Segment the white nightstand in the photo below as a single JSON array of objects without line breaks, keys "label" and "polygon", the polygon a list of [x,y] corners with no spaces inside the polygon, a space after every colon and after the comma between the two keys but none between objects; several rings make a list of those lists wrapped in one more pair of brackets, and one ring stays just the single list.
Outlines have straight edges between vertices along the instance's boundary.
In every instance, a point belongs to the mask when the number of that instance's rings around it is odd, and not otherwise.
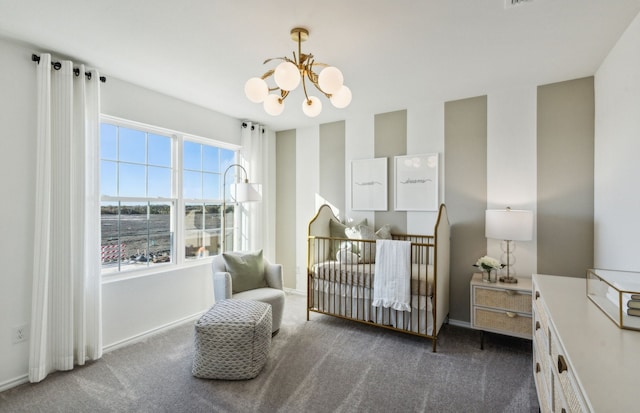
[{"label": "white nightstand", "polygon": [[[483,282],[481,273],[475,273],[472,278],[470,284],[471,314],[471,326],[475,329],[529,339],[532,339],[532,284],[530,278],[518,278],[518,282],[513,284],[500,282],[492,283]],[[481,348],[483,348],[484,338],[484,333],[481,339]]]}]

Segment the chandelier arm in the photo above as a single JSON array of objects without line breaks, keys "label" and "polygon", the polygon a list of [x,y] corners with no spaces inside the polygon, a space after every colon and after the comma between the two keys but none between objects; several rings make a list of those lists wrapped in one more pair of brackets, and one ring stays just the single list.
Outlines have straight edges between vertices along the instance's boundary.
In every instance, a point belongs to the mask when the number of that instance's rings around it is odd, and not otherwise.
[{"label": "chandelier arm", "polygon": [[287,57],[273,57],[275,58],[270,58],[265,60],[262,64],[266,64],[274,60],[281,60],[290,62],[296,64],[296,62],[292,60]]},{"label": "chandelier arm", "polygon": [[301,79],[303,87],[303,89],[305,97],[305,102],[309,103],[309,98],[307,92],[306,84],[304,76],[302,74]]},{"label": "chandelier arm", "polygon": [[262,80],[266,79],[271,76],[275,73],[275,70],[273,69],[270,70],[264,73],[261,77]]},{"label": "chandelier arm", "polygon": [[[311,61],[308,65],[307,74],[307,76],[309,80],[316,88],[320,92],[330,99],[331,95],[327,93],[322,90],[318,83],[318,74],[313,71],[312,68],[315,63],[315,61]],[[322,63],[321,63],[318,65],[326,65]]]},{"label": "chandelier arm", "polygon": [[[330,99],[332,95],[327,93],[323,91],[316,80],[312,79],[308,72],[308,77],[310,81],[318,90],[320,92],[324,95],[329,99]],[[317,79],[317,75],[314,77]]]}]

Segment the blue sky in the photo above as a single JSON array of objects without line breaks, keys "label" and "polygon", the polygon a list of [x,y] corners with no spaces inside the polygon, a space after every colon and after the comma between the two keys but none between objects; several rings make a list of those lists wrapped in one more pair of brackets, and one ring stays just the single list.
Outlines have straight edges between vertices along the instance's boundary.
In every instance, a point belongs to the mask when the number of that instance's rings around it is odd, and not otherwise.
[{"label": "blue sky", "polygon": [[[171,152],[172,138],[102,123],[101,128],[101,195],[133,197],[171,197]],[[184,199],[221,199],[221,180],[218,172],[234,162],[234,151],[201,144],[185,140],[183,152],[183,183]]]}]

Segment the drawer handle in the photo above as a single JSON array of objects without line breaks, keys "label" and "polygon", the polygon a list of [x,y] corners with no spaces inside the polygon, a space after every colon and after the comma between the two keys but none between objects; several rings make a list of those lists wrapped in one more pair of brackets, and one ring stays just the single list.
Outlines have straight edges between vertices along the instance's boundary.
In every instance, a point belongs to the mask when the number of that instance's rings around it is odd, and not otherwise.
[{"label": "drawer handle", "polygon": [[568,370],[568,366],[563,356],[559,354],[558,359],[558,372],[561,373]]},{"label": "drawer handle", "polygon": [[536,363],[536,370],[535,368],[536,373],[539,373],[541,371],[540,364],[538,363]]},{"label": "drawer handle", "polygon": [[513,318],[517,317],[517,313],[506,311],[505,313],[508,317]]},{"label": "drawer handle", "polygon": [[536,291],[535,296],[536,299],[540,298],[540,294],[539,291]]},{"label": "drawer handle", "polygon": [[535,325],[535,329],[538,330],[541,328],[540,322],[538,321],[536,321]]},{"label": "drawer handle", "polygon": [[507,290],[505,291],[507,295],[514,296],[518,294],[518,291],[511,290]]}]

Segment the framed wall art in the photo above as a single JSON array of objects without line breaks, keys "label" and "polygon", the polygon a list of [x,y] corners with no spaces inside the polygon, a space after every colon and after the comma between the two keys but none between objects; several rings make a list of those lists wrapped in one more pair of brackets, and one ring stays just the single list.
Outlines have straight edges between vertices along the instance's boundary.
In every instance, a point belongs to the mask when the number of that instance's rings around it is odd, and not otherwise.
[{"label": "framed wall art", "polygon": [[387,158],[375,158],[377,159],[357,160],[351,161],[351,178],[352,182],[351,186],[352,206],[352,210],[383,211],[387,211]]},{"label": "framed wall art", "polygon": [[429,154],[398,156],[394,158],[395,194],[394,201],[396,211],[438,211],[438,153]]}]

